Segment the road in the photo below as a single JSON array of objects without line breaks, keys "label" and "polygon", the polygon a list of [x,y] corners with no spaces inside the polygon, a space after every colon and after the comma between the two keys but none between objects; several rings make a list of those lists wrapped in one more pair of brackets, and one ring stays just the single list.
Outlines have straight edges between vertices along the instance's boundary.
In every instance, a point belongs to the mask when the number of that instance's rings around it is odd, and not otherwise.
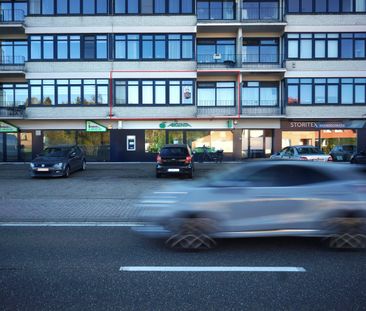
[{"label": "road", "polygon": [[[204,252],[179,252],[166,249],[161,241],[149,240],[136,235],[129,228],[93,227],[45,227],[37,228],[1,227],[0,232],[0,310],[7,310],[366,310],[366,252],[337,252],[324,249],[319,241],[312,239],[292,239],[288,238],[254,239],[222,241],[217,249]],[[121,267],[167,266],[226,267],[235,266],[258,267],[304,267],[305,272],[139,272],[120,271]]]}]

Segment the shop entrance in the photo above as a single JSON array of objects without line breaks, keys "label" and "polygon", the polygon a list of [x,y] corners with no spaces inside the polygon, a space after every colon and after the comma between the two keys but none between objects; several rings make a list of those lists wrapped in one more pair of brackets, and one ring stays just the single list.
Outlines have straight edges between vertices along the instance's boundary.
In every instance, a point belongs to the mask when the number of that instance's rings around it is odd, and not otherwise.
[{"label": "shop entrance", "polygon": [[0,133],[0,162],[15,162],[22,161],[20,162],[30,161],[32,158],[32,133],[28,132],[24,132],[20,133]]},{"label": "shop entrance", "polygon": [[244,129],[242,132],[242,154],[243,158],[264,158],[270,156],[272,153],[272,143],[273,135],[272,130],[252,130]]}]

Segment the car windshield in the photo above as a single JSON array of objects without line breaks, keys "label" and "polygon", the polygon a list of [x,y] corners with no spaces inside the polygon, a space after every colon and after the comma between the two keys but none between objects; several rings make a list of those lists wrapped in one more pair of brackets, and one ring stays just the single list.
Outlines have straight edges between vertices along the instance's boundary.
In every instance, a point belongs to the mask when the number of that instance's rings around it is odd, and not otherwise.
[{"label": "car windshield", "polygon": [[186,156],[188,153],[186,148],[182,147],[174,147],[170,148],[164,148],[160,151],[160,155],[164,157],[165,156]]},{"label": "car windshield", "polygon": [[353,152],[354,148],[354,146],[350,145],[344,145],[343,148],[344,152],[345,151]]},{"label": "car windshield", "polygon": [[52,157],[63,157],[67,155],[68,151],[68,149],[64,148],[58,148],[52,147],[54,148],[47,148],[43,151],[41,155],[43,156]]},{"label": "car windshield", "polygon": [[309,154],[324,154],[320,149],[313,147],[297,147],[297,150],[300,155]]}]

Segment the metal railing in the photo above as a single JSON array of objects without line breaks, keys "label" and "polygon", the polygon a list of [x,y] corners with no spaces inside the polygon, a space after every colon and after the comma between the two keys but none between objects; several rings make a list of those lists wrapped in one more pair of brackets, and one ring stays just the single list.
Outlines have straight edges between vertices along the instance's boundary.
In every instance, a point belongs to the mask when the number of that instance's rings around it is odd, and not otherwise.
[{"label": "metal railing", "polygon": [[26,58],[23,56],[1,56],[0,59],[0,64],[3,65],[24,65],[25,63]]},{"label": "metal railing", "polygon": [[284,19],[280,13],[280,9],[277,4],[269,4],[271,3],[266,4],[255,2],[246,2],[242,4],[241,17],[241,21],[260,22],[264,22],[281,21]]},{"label": "metal railing", "polygon": [[228,22],[232,21],[236,19],[236,14],[235,4],[233,8],[219,8],[203,9],[197,8],[197,19],[200,21],[218,21],[216,20],[224,21],[228,21]]},{"label": "metal railing", "polygon": [[2,9],[4,10],[0,10],[0,23],[4,24],[9,23],[21,23],[24,21],[25,17],[25,13],[23,10],[17,9],[13,10],[7,9]]},{"label": "metal railing", "polygon": [[24,102],[15,102],[13,101],[9,102],[5,101],[0,101],[0,116],[3,117],[19,117],[23,118],[25,117],[26,103]]},{"label": "metal railing", "polygon": [[236,63],[236,55],[234,54],[226,54],[216,53],[214,54],[197,54],[197,63],[202,64],[223,64],[226,62],[232,62]]},{"label": "metal railing", "polygon": [[221,108],[230,107],[234,107],[235,105],[235,101],[233,100],[202,100],[198,99],[197,102],[197,106],[198,108],[203,107],[214,107]]},{"label": "metal railing", "polygon": [[272,63],[279,64],[279,54],[277,53],[268,54],[256,53],[243,53],[242,56],[242,62],[245,63],[263,63],[267,64],[269,63],[274,64]]},{"label": "metal railing", "polygon": [[280,116],[284,114],[284,109],[281,109],[283,108],[279,106],[271,107],[272,106],[264,107],[265,106],[250,107],[242,106],[241,109],[241,115],[250,116],[268,116],[266,117],[273,116]]},{"label": "metal railing", "polygon": [[217,116],[237,116],[238,113],[237,108],[238,107],[217,107],[219,106],[207,107],[197,106],[196,112],[196,116],[212,117]]},{"label": "metal railing", "polygon": [[241,102],[242,106],[255,107],[262,107],[266,108],[271,107],[278,106],[279,102],[278,100],[245,100],[243,98]]}]

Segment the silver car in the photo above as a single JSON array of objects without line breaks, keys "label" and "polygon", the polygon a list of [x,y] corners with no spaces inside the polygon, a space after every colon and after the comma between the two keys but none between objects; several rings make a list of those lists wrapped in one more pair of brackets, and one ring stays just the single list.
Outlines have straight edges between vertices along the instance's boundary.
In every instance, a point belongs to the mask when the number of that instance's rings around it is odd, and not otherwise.
[{"label": "silver car", "polygon": [[164,237],[168,247],[190,249],[211,248],[215,246],[217,238],[260,237],[279,236],[304,236],[325,238],[329,246],[337,248],[365,248],[366,180],[360,171],[346,164],[332,165],[327,163],[284,161],[261,161],[259,162],[239,165],[230,170],[202,181],[184,185],[180,184],[146,195],[139,203],[141,220],[145,225],[134,229],[139,232],[154,237]]},{"label": "silver car", "polygon": [[294,160],[317,161],[321,161],[323,162],[332,161],[332,157],[329,155],[324,154],[319,148],[312,146],[308,145],[306,146],[302,145],[298,145],[300,146],[290,146],[283,148],[280,152],[276,153],[269,158],[274,159]]}]

